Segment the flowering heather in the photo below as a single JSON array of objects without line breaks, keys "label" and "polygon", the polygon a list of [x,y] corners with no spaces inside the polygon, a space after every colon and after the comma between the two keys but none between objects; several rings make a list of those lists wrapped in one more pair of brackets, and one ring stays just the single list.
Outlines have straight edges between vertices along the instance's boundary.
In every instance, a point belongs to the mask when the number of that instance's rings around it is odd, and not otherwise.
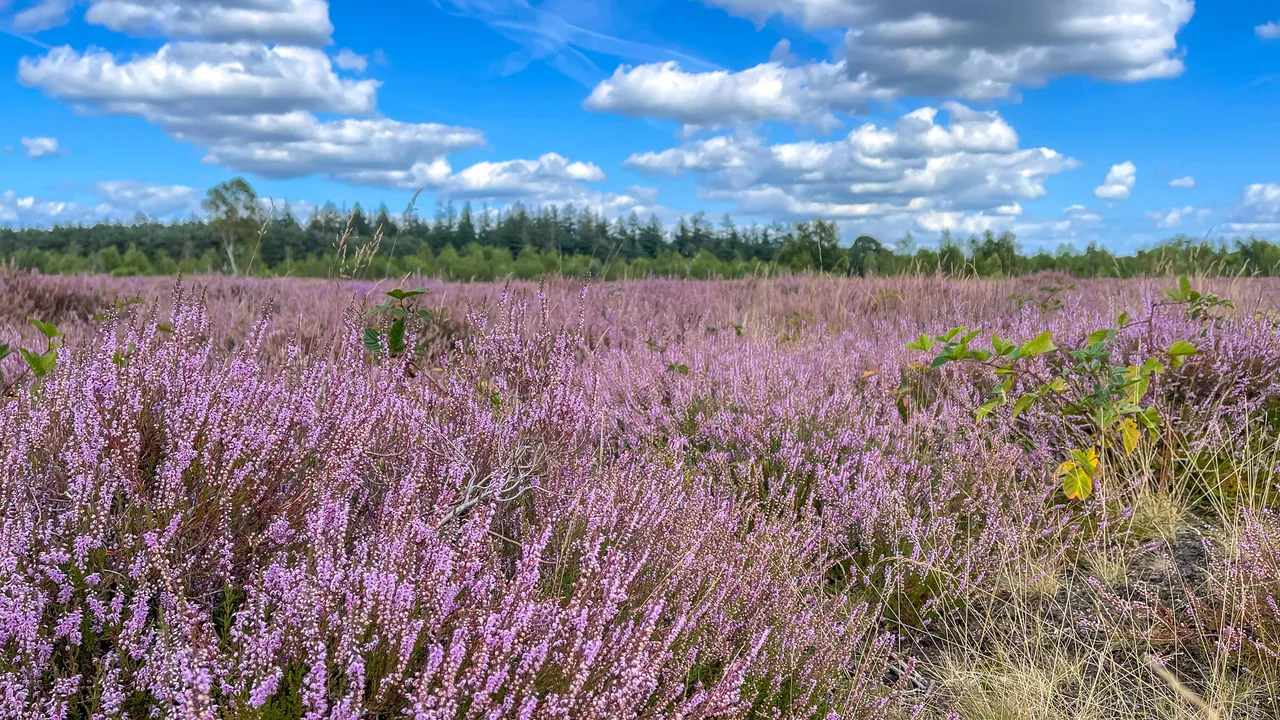
[{"label": "flowering heather", "polygon": [[[1052,276],[1011,281],[778,279],[717,282],[653,280],[589,285],[458,285],[405,281],[431,291],[387,311],[389,284],[289,280],[65,278],[0,275],[0,340],[15,348],[56,347],[56,367],[38,374],[16,352],[0,362],[9,396],[0,408],[0,718],[790,718],[1023,717],[991,711],[1004,690],[1071,667],[1075,685],[1045,683],[1042,713],[1021,695],[1016,710],[1031,717],[1266,717],[1280,708],[1280,531],[1275,480],[1280,432],[1280,283],[1268,280],[1195,280],[1234,303],[1197,316],[1164,295],[1177,281],[1093,281],[1069,288]],[[1087,437],[1079,419],[1044,404],[974,420],[994,381],[982,368],[958,363],[935,369],[907,343],[959,325],[1022,341],[1050,331],[1060,350],[1026,360],[1033,375],[1069,373],[1067,353],[1125,312],[1140,320],[1107,346],[1114,363],[1137,364],[1184,340],[1197,352],[1158,375],[1141,404],[1158,409],[1163,424],[1133,453],[1103,451],[1091,497],[1069,500],[1057,468]],[[1162,575],[1152,570],[1161,558],[1181,568]],[[29,317],[57,326],[52,340]]]}]

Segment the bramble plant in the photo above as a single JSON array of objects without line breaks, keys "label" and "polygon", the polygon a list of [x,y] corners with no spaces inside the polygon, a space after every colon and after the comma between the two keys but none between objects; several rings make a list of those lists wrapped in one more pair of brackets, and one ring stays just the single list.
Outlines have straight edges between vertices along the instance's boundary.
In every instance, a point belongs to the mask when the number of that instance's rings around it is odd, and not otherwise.
[{"label": "bramble plant", "polygon": [[[42,351],[23,347],[18,350],[26,365],[23,371],[8,382],[4,381],[3,372],[0,370],[0,382],[3,386],[3,396],[9,397],[20,380],[29,372],[36,378],[43,378],[53,370],[57,363],[59,343],[58,339],[63,335],[55,325],[32,317],[28,322],[39,331],[45,340],[45,347]],[[0,344],[0,362],[12,354],[13,348],[8,344]]]},{"label": "bramble plant", "polygon": [[[990,350],[970,347],[982,331],[961,326],[933,338],[923,334],[905,347],[935,354],[928,367],[936,369],[952,362],[966,362],[988,368],[999,381],[988,398],[975,410],[978,423],[998,408],[1009,406],[1014,419],[1035,405],[1045,405],[1060,416],[1085,423],[1087,443],[1084,448],[1072,449],[1057,470],[1066,498],[1084,500],[1091,496],[1101,463],[1109,448],[1118,447],[1131,456],[1141,444],[1144,429],[1152,442],[1160,437],[1163,421],[1157,407],[1144,404],[1154,378],[1170,367],[1179,367],[1199,349],[1185,340],[1174,341],[1168,348],[1138,364],[1121,365],[1114,360],[1115,341],[1121,332],[1139,326],[1150,326],[1151,318],[1137,322],[1123,312],[1112,327],[1099,329],[1088,336],[1083,346],[1065,350],[1054,344],[1052,332],[1044,332],[1021,344],[993,335]],[[1208,318],[1208,309],[1233,305],[1213,294],[1202,294],[1191,290],[1188,278],[1181,277],[1178,290],[1169,292],[1170,302],[1160,305],[1186,305],[1188,318],[1200,320]],[[1029,362],[1034,358],[1055,353],[1063,362],[1048,364],[1052,371]]]},{"label": "bramble plant", "polygon": [[[376,356],[385,352],[391,357],[402,356],[408,349],[405,339],[409,320],[425,320],[431,318],[433,314],[431,310],[421,307],[414,298],[430,293],[428,289],[405,290],[397,288],[385,293],[388,299],[366,312],[364,317],[368,318],[380,315],[393,319],[385,328],[367,327],[363,334],[363,344],[366,350]],[[417,356],[425,355],[427,351],[427,342],[416,344],[412,350]]]}]

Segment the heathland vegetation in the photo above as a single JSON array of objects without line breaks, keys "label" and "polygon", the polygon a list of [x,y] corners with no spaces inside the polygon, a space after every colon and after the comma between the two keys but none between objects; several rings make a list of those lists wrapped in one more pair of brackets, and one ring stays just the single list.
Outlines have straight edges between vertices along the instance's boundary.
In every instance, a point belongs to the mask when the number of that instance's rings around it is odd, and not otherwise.
[{"label": "heathland vegetation", "polygon": [[389,282],[203,276],[186,279],[0,274],[0,456],[0,718],[709,718],[1156,719],[1262,718],[1280,715],[1280,281],[1266,278],[1074,280],[1062,274],[1018,279],[780,277],[737,280],[507,283]]},{"label": "heathland vegetation", "polygon": [[815,271],[843,274],[887,276],[918,273],[997,278],[1057,270],[1079,278],[1134,277],[1176,273],[1267,276],[1280,273],[1280,246],[1255,237],[1213,241],[1181,236],[1129,255],[1117,255],[1098,245],[1024,254],[1011,233],[959,238],[944,233],[936,244],[917,243],[909,236],[888,243],[867,235],[842,239],[834,224],[818,220],[787,225],[738,226],[727,216],[717,224],[698,214],[665,227],[656,217],[610,218],[571,206],[531,209],[518,205],[499,211],[444,205],[428,220],[409,210],[393,214],[384,206],[371,213],[357,206],[345,211],[327,205],[300,219],[287,207],[265,207],[249,184],[237,178],[210,190],[204,204],[208,216],[163,224],[140,215],[128,224],[63,225],[50,228],[0,229],[0,255],[18,266],[48,274],[183,275],[216,273],[309,277],[331,277],[342,256],[377,255],[376,267],[365,268],[365,277],[400,277],[410,273],[456,280],[537,279],[554,275],[613,279],[650,277],[734,278],[772,273]]}]

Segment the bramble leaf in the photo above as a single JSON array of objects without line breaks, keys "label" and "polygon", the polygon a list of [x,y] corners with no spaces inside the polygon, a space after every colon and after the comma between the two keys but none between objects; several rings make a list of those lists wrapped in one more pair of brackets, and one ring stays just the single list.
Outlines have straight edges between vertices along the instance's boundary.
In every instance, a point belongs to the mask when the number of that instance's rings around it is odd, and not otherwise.
[{"label": "bramble leaf", "polygon": [[48,339],[52,339],[61,335],[57,328],[54,324],[45,322],[31,316],[29,323],[35,327]]},{"label": "bramble leaf", "polygon": [[402,353],[405,348],[405,344],[404,340],[405,334],[405,322],[403,318],[398,318],[391,326],[388,331],[388,346],[391,352],[397,354]]},{"label": "bramble leaf", "polygon": [[380,333],[374,328],[367,328],[364,330],[362,342],[366,350],[372,353],[377,354],[381,352],[382,348]]},{"label": "bramble leaf", "polygon": [[1141,432],[1133,417],[1125,417],[1120,422],[1120,429],[1122,437],[1122,441],[1126,455],[1132,455],[1141,439]]},{"label": "bramble leaf", "polygon": [[1035,338],[1023,344],[1020,349],[1020,355],[1023,357],[1031,357],[1056,350],[1057,346],[1052,342],[1052,332],[1047,331],[1040,334]]}]

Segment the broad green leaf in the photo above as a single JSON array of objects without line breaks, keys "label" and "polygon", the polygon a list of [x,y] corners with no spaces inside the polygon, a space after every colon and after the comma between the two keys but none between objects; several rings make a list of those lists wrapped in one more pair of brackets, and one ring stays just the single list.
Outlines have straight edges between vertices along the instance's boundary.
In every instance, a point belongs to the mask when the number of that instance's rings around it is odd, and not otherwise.
[{"label": "broad green leaf", "polygon": [[400,300],[411,297],[427,294],[429,290],[425,289],[405,290],[397,288],[387,292],[386,295],[395,299]]},{"label": "broad green leaf", "polygon": [[1092,345],[1092,344],[1104,341],[1111,338],[1114,334],[1114,330],[1110,329],[1102,329],[1094,332],[1089,335],[1086,343]]},{"label": "broad green leaf", "polygon": [[1065,378],[1055,378],[1046,385],[1047,388],[1052,391],[1058,393],[1064,393],[1067,389],[1067,382]]},{"label": "broad green leaf", "polygon": [[1003,404],[1003,401],[999,399],[995,399],[982,404],[978,409],[976,413],[975,422],[981,423],[985,417],[997,407]]},{"label": "broad green leaf", "polygon": [[1189,298],[1193,292],[1191,286],[1189,279],[1187,275],[1182,275],[1179,279],[1179,289],[1180,293],[1184,299]]},{"label": "broad green leaf", "polygon": [[1180,367],[1185,361],[1186,357],[1198,354],[1198,349],[1194,344],[1182,340],[1178,340],[1171,344],[1167,352],[1171,356],[1174,367]]},{"label": "broad green leaf", "polygon": [[683,375],[689,375],[689,367],[683,363],[670,363],[667,368],[668,371],[677,373]]},{"label": "broad green leaf", "polygon": [[952,360],[952,357],[948,354],[942,354],[937,357],[931,362],[930,367],[936,369],[941,367]]},{"label": "broad green leaf", "polygon": [[1125,327],[1129,322],[1131,318],[1127,312],[1122,312],[1117,319],[1117,326],[1121,327]]},{"label": "broad green leaf", "polygon": [[906,345],[906,348],[921,351],[928,351],[935,345],[935,340],[922,333],[919,335],[918,339]]},{"label": "broad green leaf", "polygon": [[980,362],[985,362],[990,359],[990,354],[988,351],[980,350],[972,350],[967,354]]},{"label": "broad green leaf", "polygon": [[376,328],[365,328],[363,335],[363,344],[366,350],[372,353],[376,354],[381,352],[382,346],[380,334]]},{"label": "broad green leaf", "polygon": [[1016,418],[1025,411],[1030,408],[1037,398],[1037,396],[1031,393],[1020,396],[1014,403],[1013,408],[1012,417]]},{"label": "broad green leaf", "polygon": [[1126,455],[1132,455],[1141,439],[1141,432],[1133,417],[1126,417],[1120,421],[1120,429],[1122,437],[1122,442]]},{"label": "broad green leaf", "polygon": [[169,323],[159,323],[156,325],[156,329],[161,332],[168,333],[172,333],[173,331],[172,325]]},{"label": "broad green leaf", "polygon": [[57,352],[56,348],[50,350],[43,354],[39,354],[23,348],[19,351],[36,377],[43,377],[53,370],[56,365],[57,357]]},{"label": "broad green leaf", "polygon": [[0,344],[0,360],[2,360],[10,355],[12,351],[8,344]]},{"label": "broad green leaf", "polygon": [[1057,346],[1052,342],[1052,332],[1045,332],[1040,334],[1035,338],[1023,344],[1020,349],[1020,355],[1024,357],[1031,357],[1056,350]]},{"label": "broad green leaf", "polygon": [[937,340],[944,342],[949,342],[958,335],[967,331],[967,327],[963,326],[959,326],[951,329],[942,335],[937,337]]},{"label": "broad green leaf", "polygon": [[404,340],[405,334],[405,322],[402,317],[393,322],[388,331],[388,346],[391,352],[395,354],[399,354],[403,352],[405,348],[405,344]]},{"label": "broad green leaf", "polygon": [[30,317],[28,322],[35,327],[48,339],[52,339],[61,335],[55,325],[51,323],[44,322],[36,318]]}]

